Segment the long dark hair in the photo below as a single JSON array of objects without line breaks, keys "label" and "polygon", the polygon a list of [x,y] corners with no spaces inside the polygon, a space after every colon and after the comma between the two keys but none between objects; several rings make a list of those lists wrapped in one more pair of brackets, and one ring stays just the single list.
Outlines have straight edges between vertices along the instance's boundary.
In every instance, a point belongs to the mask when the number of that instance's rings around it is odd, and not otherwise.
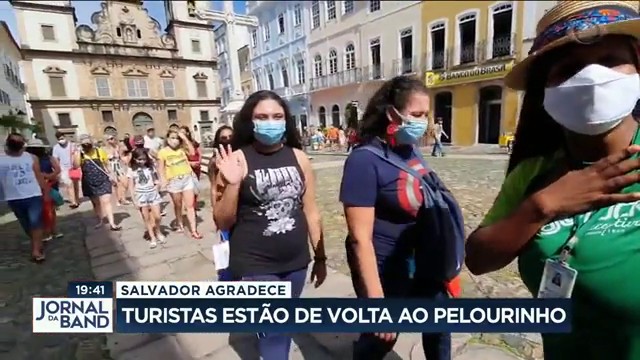
[{"label": "long dark hair", "polygon": [[189,127],[185,125],[179,127],[179,129],[183,130],[186,132],[186,136],[187,138],[196,149],[199,145],[199,143],[194,139],[191,131]]},{"label": "long dark hair", "polygon": [[146,168],[153,169],[153,163],[151,157],[148,153],[148,149],[144,148],[136,148],[132,150],[132,154],[129,165],[132,170],[136,170],[140,167],[139,166],[136,160],[138,158],[143,157],[147,158],[143,166]]},{"label": "long dark hair", "polygon": [[403,111],[411,95],[417,91],[428,95],[428,90],[422,81],[414,77],[406,76],[397,76],[383,84],[370,99],[366,106],[358,132],[358,140],[362,143],[366,143],[377,137],[385,137],[389,121],[387,114],[388,110],[393,107],[399,111]]},{"label": "long dark hair", "polygon": [[[519,116],[518,124],[514,135],[515,139],[507,170],[507,175],[522,162],[528,159],[538,157],[549,157],[565,146],[564,128],[560,125],[548,114],[543,105],[546,83],[553,63],[566,54],[567,50],[574,46],[585,46],[580,44],[573,44],[553,50],[536,60],[529,69],[529,74],[535,74],[535,76],[528,76],[525,92]],[[636,39],[629,37],[630,50],[637,54],[637,49],[634,46]],[[636,68],[640,68],[637,55],[635,61]]]},{"label": "long dark hair", "polygon": [[287,104],[280,96],[273,92],[268,90],[262,90],[253,93],[248,97],[240,111],[236,115],[233,122],[233,129],[232,148],[238,149],[251,144],[255,141],[254,135],[253,112],[258,103],[264,100],[274,100],[282,107],[285,115],[286,126],[285,135],[285,145],[293,148],[302,149],[302,145],[299,133],[296,128],[296,125],[289,108]]},{"label": "long dark hair", "polygon": [[222,132],[226,130],[230,130],[233,134],[233,129],[231,126],[227,125],[221,125],[216,131],[214,135],[213,143],[213,147],[214,149],[218,149],[221,144],[221,136]]}]

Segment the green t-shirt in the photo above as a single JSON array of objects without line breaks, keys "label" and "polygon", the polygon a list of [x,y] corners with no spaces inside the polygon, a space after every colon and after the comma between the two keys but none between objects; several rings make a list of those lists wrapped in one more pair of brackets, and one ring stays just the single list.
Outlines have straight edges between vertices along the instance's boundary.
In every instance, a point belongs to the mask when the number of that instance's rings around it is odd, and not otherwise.
[{"label": "green t-shirt", "polygon": [[[640,201],[607,207],[548,223],[536,234],[519,257],[518,262],[521,278],[532,294],[537,294],[546,258],[555,257],[570,238],[575,217],[579,225],[575,234],[579,240],[568,263],[579,272],[573,294],[573,331],[569,334],[542,334],[546,360],[640,360],[640,282],[634,277],[640,274]],[[487,226],[509,215],[525,199],[528,186],[534,177],[550,170],[555,160],[537,158],[527,160],[518,165],[505,179],[500,192],[493,206],[484,219],[481,226]],[[624,188],[623,192],[640,192],[640,183]],[[639,144],[640,137],[636,136],[634,143]]]}]

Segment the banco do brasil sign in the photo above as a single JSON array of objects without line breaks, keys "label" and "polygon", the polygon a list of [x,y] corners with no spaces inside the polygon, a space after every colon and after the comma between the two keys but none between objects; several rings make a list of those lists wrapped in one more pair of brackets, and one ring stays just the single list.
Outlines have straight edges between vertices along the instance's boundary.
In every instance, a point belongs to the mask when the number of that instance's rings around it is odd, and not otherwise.
[{"label": "banco do brasil sign", "polygon": [[510,71],[514,64],[512,60],[511,62],[493,65],[478,66],[468,69],[453,71],[445,71],[439,72],[435,71],[427,72],[425,82],[428,88],[449,86],[499,78],[503,77]]}]

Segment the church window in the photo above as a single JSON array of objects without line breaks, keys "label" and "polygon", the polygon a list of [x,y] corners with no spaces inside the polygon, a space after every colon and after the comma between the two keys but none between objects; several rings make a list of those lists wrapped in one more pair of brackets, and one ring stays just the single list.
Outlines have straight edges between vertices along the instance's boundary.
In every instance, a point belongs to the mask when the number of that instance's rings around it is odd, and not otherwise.
[{"label": "church window", "polygon": [[193,54],[194,53],[200,53],[201,51],[200,41],[198,40],[191,40],[191,45]]},{"label": "church window", "polygon": [[207,98],[207,85],[205,81],[201,80],[196,80],[197,94],[198,98]]},{"label": "church window", "polygon": [[53,76],[49,76],[49,81],[51,92],[51,96],[54,97],[65,97],[66,95],[66,90],[64,82],[64,78],[61,76],[55,76],[51,75]]},{"label": "church window", "polygon": [[43,39],[43,40],[48,41],[55,41],[55,35],[54,26],[52,25],[41,25],[41,31]]}]

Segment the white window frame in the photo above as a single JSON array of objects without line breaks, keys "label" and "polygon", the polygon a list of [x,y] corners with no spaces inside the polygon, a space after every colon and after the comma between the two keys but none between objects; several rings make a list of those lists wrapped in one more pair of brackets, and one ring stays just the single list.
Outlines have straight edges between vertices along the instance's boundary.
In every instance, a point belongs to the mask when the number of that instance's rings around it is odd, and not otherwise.
[{"label": "white window frame", "polygon": [[271,36],[270,37],[270,32],[269,23],[267,23],[263,25],[263,38],[264,42],[266,42],[270,40]]},{"label": "white window frame", "polygon": [[373,13],[381,10],[381,1],[379,0],[370,0],[368,3],[368,13]]},{"label": "white window frame", "polygon": [[321,25],[321,20],[320,13],[321,15],[320,6],[320,2],[317,0],[313,0],[311,3],[311,30],[316,29],[320,27]]},{"label": "white window frame", "polygon": [[255,48],[257,45],[257,31],[256,29],[252,29],[251,32],[251,44],[252,48]]},{"label": "white window frame", "polygon": [[303,84],[306,82],[305,63],[304,59],[298,59],[296,62],[296,72],[297,76],[296,81],[297,79],[297,84]]},{"label": "white window frame", "polygon": [[[511,25],[511,29],[510,34],[515,34],[515,29],[517,17],[517,1],[501,1],[493,4],[488,7],[489,11],[488,12],[487,35],[487,46],[485,58],[487,59],[491,59],[493,54],[494,34],[494,14],[501,13],[499,12],[507,11],[507,9],[499,9],[505,6],[510,6],[512,14]],[[515,49],[515,42],[512,38],[511,45],[510,54],[513,54]]]},{"label": "white window frame", "polygon": [[314,68],[314,78],[319,78],[323,76],[324,76],[324,71],[322,55],[317,53],[314,57],[314,64],[313,62]]},{"label": "white window frame", "polygon": [[345,52],[344,67],[345,70],[351,70],[356,68],[356,61],[355,46],[353,43],[349,43],[345,48]]},{"label": "white window frame", "polygon": [[466,20],[462,22],[460,20],[470,15],[475,15],[475,24],[476,44],[480,39],[480,9],[468,9],[456,15],[455,31],[454,60],[454,65],[460,65],[460,57],[462,48],[461,43],[461,38],[460,25],[465,22],[471,20]]},{"label": "white window frame", "polygon": [[449,47],[448,41],[449,23],[449,18],[442,18],[431,21],[427,26],[427,49],[426,53],[430,55],[426,60],[428,70],[433,70],[433,55],[434,57],[433,48],[433,36],[432,38],[434,28],[439,27],[437,28],[443,27],[445,32],[444,59],[444,64],[445,69],[448,61],[446,54]]},{"label": "white window frame", "polygon": [[[176,98],[175,83],[173,79],[162,79],[163,94],[165,98]],[[170,86],[166,86],[169,85],[170,83]],[[167,90],[170,89],[170,91]],[[167,93],[171,92],[170,93],[170,94]]]},{"label": "white window frame", "polygon": [[302,5],[300,4],[296,4],[295,3],[293,12],[294,14],[293,18],[295,27],[300,26],[302,23]]},{"label": "white window frame", "polygon": [[338,71],[338,53],[336,49],[330,49],[328,56],[327,61],[329,72],[328,74],[336,74]]},{"label": "white window frame", "polygon": [[[149,98],[149,92],[147,79],[126,79],[127,93],[127,98]],[[133,94],[131,93],[133,89]]]},{"label": "white window frame", "polygon": [[326,11],[327,17],[327,21],[336,20],[337,18],[337,11],[336,2],[334,1],[325,1]]},{"label": "white window frame", "polygon": [[286,26],[284,13],[280,13],[277,18],[278,26],[278,31],[280,35],[284,34],[286,30]]},{"label": "white window frame", "polygon": [[[345,15],[353,13],[355,9],[355,1],[351,0],[352,1],[342,1],[342,14]],[[349,4],[350,4],[350,6],[346,6]]]},{"label": "white window frame", "polygon": [[[95,82],[96,92],[97,97],[111,97],[110,83],[108,77],[107,77],[100,76],[95,78]],[[101,93],[101,90],[105,90],[106,88],[106,93]],[[104,81],[105,83],[100,84],[101,81]],[[104,86],[105,84],[106,82],[106,87]]]}]

